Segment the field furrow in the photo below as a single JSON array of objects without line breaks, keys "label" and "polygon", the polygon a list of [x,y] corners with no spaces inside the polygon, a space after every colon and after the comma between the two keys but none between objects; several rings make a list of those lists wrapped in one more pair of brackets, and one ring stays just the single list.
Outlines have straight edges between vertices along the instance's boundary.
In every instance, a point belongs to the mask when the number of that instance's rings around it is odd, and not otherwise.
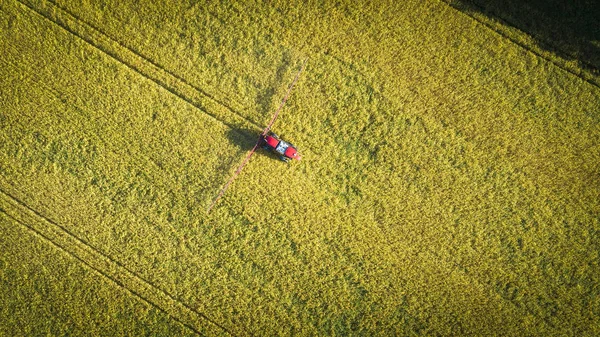
[{"label": "field furrow", "polygon": [[39,8],[26,2],[19,3],[91,45],[141,75],[150,80],[207,114],[231,128],[245,128],[252,126],[258,128],[262,127],[255,121],[250,121],[227,105],[207,93],[200,88],[192,85],[182,78],[116,41],[112,39],[100,31],[88,25],[56,5],[52,6],[52,2],[45,2],[46,7]]},{"label": "field furrow", "polygon": [[184,304],[132,272],[118,262],[100,252],[72,234],[65,228],[47,219],[20,201],[0,190],[0,203],[3,213],[20,225],[33,232],[57,247],[62,251],[73,257],[86,266],[92,269],[142,300],[157,308],[195,332],[204,335],[230,335],[228,331],[211,320],[203,314]]},{"label": "field furrow", "polygon": [[[502,19],[498,17],[489,17],[476,13],[470,13],[466,11],[460,11],[457,7],[457,12],[467,15],[475,21],[483,25],[495,33],[497,33],[505,39],[535,55],[535,56],[553,64],[572,75],[578,77],[592,85],[600,88],[600,84],[597,69],[593,71],[581,68],[577,63],[582,63],[591,69],[595,68],[593,64],[584,60],[580,60],[577,62],[566,60],[558,55],[544,50],[535,43],[532,37],[515,27],[509,26],[505,24],[499,23]],[[438,0],[451,6],[458,6],[451,0]],[[561,50],[555,49],[554,51],[564,55]]]}]

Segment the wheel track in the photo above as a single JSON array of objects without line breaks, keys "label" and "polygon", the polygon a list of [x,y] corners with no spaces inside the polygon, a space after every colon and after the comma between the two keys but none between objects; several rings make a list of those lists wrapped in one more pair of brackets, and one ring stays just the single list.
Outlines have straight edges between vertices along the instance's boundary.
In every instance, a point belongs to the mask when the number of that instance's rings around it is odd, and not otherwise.
[{"label": "wheel track", "polygon": [[[99,141],[105,145],[107,150],[114,155],[119,156],[124,154],[128,157],[137,159],[131,162],[132,166],[144,172],[148,172],[145,163],[156,168],[150,172],[160,171],[161,175],[156,175],[164,180],[169,178],[162,167],[152,158],[142,152],[124,152],[122,147],[118,147],[110,146],[111,143],[104,139],[101,134],[92,133]],[[71,106],[77,110],[84,111],[87,109],[80,106],[75,102],[69,102],[68,96],[61,93],[59,89],[55,88],[49,84],[41,82],[39,78],[34,74],[28,74],[24,77],[24,81],[29,81],[39,87],[48,94],[51,99],[56,99],[58,103]],[[4,63],[10,67],[19,68],[20,63],[26,63],[32,70],[35,66],[24,59],[20,59],[18,64],[8,59],[2,59],[0,63]],[[32,120],[35,118],[26,113],[20,113],[24,118],[19,118],[19,123],[23,128],[27,128],[25,119]],[[89,137],[90,134],[79,128],[73,128],[70,132],[77,134],[85,138]],[[223,166],[226,169],[235,163],[237,155],[233,155]],[[97,118],[108,122],[108,125],[114,125],[114,122],[105,115],[100,114]],[[158,186],[165,187],[164,183]]]},{"label": "wheel track", "polygon": [[[31,232],[32,235],[41,238],[44,243],[44,241],[56,247],[61,252],[65,253],[80,263],[85,267],[89,268],[116,284],[120,288],[147,303],[151,306],[173,318],[177,322],[199,335],[203,335],[199,330],[187,323],[182,321],[176,317],[174,317],[158,305],[147,298],[144,297],[139,293],[125,286],[124,283],[111,277],[104,271],[97,268],[78,256],[73,254],[58,243],[54,241],[47,235],[39,231],[32,226],[23,222],[16,217],[10,214],[4,209],[0,207],[0,214],[11,220],[18,225],[22,226],[27,231]],[[83,334],[85,331],[76,326],[70,326],[69,329],[73,328]],[[0,204],[5,208],[5,204]]]},{"label": "wheel track", "polygon": [[[162,177],[166,178],[165,171],[157,162],[155,159],[137,152],[129,152],[119,151],[119,149],[123,149],[123,147],[114,147],[110,146],[111,142],[108,141],[99,134],[92,133],[93,137],[103,144],[106,150],[116,156],[126,156],[135,159],[131,162],[133,166],[141,171],[148,172],[143,168],[146,168],[148,164],[152,166],[155,171],[163,173]],[[84,111],[86,110],[77,105],[66,101],[65,97],[60,92],[54,88],[46,85],[38,85],[38,87],[62,104],[66,106],[70,106],[74,109],[80,111]],[[34,123],[36,118],[31,115],[26,113],[21,112],[16,115],[22,116],[19,119],[19,123],[25,130],[29,124],[26,123]],[[90,134],[86,133],[84,128],[73,128],[71,132],[84,138],[89,138]],[[102,115],[97,118],[102,119],[109,123],[113,122]],[[25,78],[26,82],[29,79]],[[164,188],[164,185],[159,186]],[[71,120],[72,122],[77,120]]]},{"label": "wheel track", "polygon": [[[102,133],[94,133],[96,132],[87,133],[81,128],[73,128],[71,132],[85,138],[89,138],[91,134],[104,145],[106,150],[118,157],[123,156],[135,159],[129,163],[141,172],[151,173],[152,177],[157,177],[156,172],[160,172],[160,182],[170,179],[164,168],[153,158],[138,151],[124,151],[122,146],[111,146],[112,142],[104,138]],[[36,85],[62,105],[69,106],[83,114],[86,109],[73,102],[71,102],[57,89],[40,81],[35,75],[29,75],[23,78],[23,81],[31,82]],[[24,118],[19,118],[21,126],[26,130],[27,127],[26,119],[30,123],[34,122],[35,118],[28,114],[24,113],[18,113]],[[235,164],[238,155],[237,153],[229,158],[224,160],[221,166],[227,169]],[[99,115],[97,118],[105,121],[109,125],[114,125],[114,121],[103,115]],[[0,61],[0,64],[3,63],[8,66],[18,67],[17,65],[5,59]],[[161,182],[158,186],[166,190],[167,186]],[[79,120],[73,119],[71,120],[76,126]],[[217,189],[221,185],[215,184],[214,189]],[[153,167],[153,170],[147,170],[148,166]],[[155,184],[159,181],[154,180]],[[29,66],[34,67],[30,63]],[[171,157],[165,157],[170,159]]]},{"label": "wheel track", "polygon": [[[14,0],[19,4],[75,36],[101,52],[111,57],[124,66],[158,85],[219,122],[234,130],[244,129],[251,125],[259,130],[263,129],[260,125],[238,113],[233,109],[215,98],[200,88],[194,86],[179,76],[170,72],[164,68],[133,50],[123,45],[98,29],[81,20],[74,15],[60,7],[51,1],[53,8],[46,11],[37,8],[21,0]],[[52,94],[60,100],[65,99],[56,92],[51,88]],[[158,165],[150,158],[146,158],[154,164]],[[231,163],[236,159],[232,158]],[[218,111],[213,113],[210,111]]]},{"label": "wheel track", "polygon": [[[590,75],[591,78],[588,78],[582,74],[568,68],[556,60],[546,56],[530,47],[525,43],[518,41],[499,29],[494,28],[491,24],[455,7],[449,3],[449,0],[435,0],[476,22],[506,40],[538,58],[542,59],[549,63],[566,72],[595,87],[600,89],[600,84]],[[570,57],[567,53],[556,47],[554,47],[545,42],[541,42],[544,43],[554,52],[560,57]],[[528,36],[532,36],[517,27],[507,22],[503,19],[501,17],[495,16],[499,21],[511,27]],[[586,65],[595,68],[591,63],[584,61],[580,61]]]},{"label": "wheel track", "polygon": [[0,210],[15,221],[46,240],[85,265],[96,271],[130,293],[158,309],[197,333],[202,335],[205,330],[199,326],[208,326],[208,331],[213,333],[224,332],[230,335],[234,335],[230,330],[205,315],[162,290],[151,282],[141,277],[116,260],[96,249],[83,240],[75,236],[66,228],[54,222],[30,207],[16,197],[5,191],[5,187],[0,185],[0,202],[2,206]]},{"label": "wheel track", "polygon": [[[2,194],[7,195],[51,224],[56,226],[65,231],[67,236],[70,236],[87,246],[93,251],[122,267],[128,272],[144,281],[145,279],[129,269],[113,258],[99,250],[94,248],[90,245],[70,232],[64,227],[41,215],[40,212],[34,210],[23,202],[2,190],[2,186],[9,186],[10,184],[0,174],[0,205],[2,205]],[[72,252],[67,248],[63,247],[52,239],[53,235],[45,235],[26,223],[17,219],[18,222],[32,230],[60,248],[60,249],[73,256],[86,265],[99,272],[116,283],[120,286],[127,289],[136,296],[149,303],[166,312],[163,308],[159,307],[137,292],[127,288],[123,283],[118,282],[109,274],[89,263]],[[150,157],[135,153],[131,153],[127,155],[135,160],[131,162],[134,167],[141,171],[146,172],[144,162],[154,165],[155,169],[149,172],[160,172],[159,181],[161,182],[168,178],[166,174]],[[114,149],[104,138],[99,138],[99,141],[105,144],[107,151],[118,157],[123,156],[118,147]],[[22,128],[26,128],[32,117],[23,113],[23,118],[19,118],[18,123]],[[49,94],[56,97],[60,102],[61,98],[53,88],[41,87]],[[80,129],[76,128],[72,133],[85,137],[90,136]],[[154,284],[149,284],[159,291],[166,293]],[[157,185],[163,189],[167,189],[163,182]],[[133,209],[128,211],[137,216]],[[74,108],[81,109],[75,105]],[[120,273],[118,270],[113,273]],[[187,306],[187,305],[181,302],[182,305]],[[154,180],[155,185],[158,182]],[[14,217],[7,213],[8,216]],[[230,163],[226,166],[231,166]]]},{"label": "wheel track", "polygon": [[[130,153],[124,153],[121,147],[115,147],[109,145],[112,144],[100,136],[93,133],[98,141],[105,145],[106,150],[117,157],[121,157],[125,154],[128,157],[136,159],[131,162],[132,166],[143,172],[160,172],[155,177],[160,179],[158,181],[154,180],[155,184],[158,183],[159,187],[166,189],[166,185],[162,182],[169,179],[164,170],[150,157],[137,152]],[[46,85],[39,85],[46,93],[57,100],[59,104],[69,105],[78,110],[86,110],[73,103],[67,103],[62,95],[56,89]],[[39,212],[32,209],[24,203],[21,203],[49,222],[63,228],[71,236],[89,246],[93,250],[122,266],[120,263],[99,250],[92,247],[63,227],[45,217],[41,216]],[[33,122],[33,117],[27,114],[21,114],[22,118],[19,118],[17,122],[22,128],[26,129],[29,124]],[[76,128],[71,132],[82,137],[89,137],[89,133],[86,133],[84,129]],[[35,83],[40,83],[38,79],[34,76],[28,76],[23,80]],[[6,182],[5,178],[0,175],[0,194],[3,193],[2,188],[2,181],[4,178],[5,186],[11,185]],[[235,160],[237,156],[233,156],[224,166],[229,167]],[[7,60],[0,60],[0,64],[4,62],[6,66],[17,66]],[[145,163],[152,165],[155,170],[147,171]],[[278,312],[274,314],[280,319],[288,318]],[[111,122],[106,116],[100,114],[99,118]],[[240,325],[239,328],[246,334],[250,334],[245,328]],[[139,277],[143,280],[145,280],[133,271],[126,269],[132,274]],[[134,216],[139,215],[133,210],[129,210]],[[262,295],[259,296],[268,301],[272,300]],[[238,284],[241,288],[246,288],[244,285]],[[158,286],[152,285],[157,289],[162,291]],[[67,249],[62,249],[72,255]],[[57,244],[50,239],[52,243]],[[87,265],[86,261],[82,262]],[[137,296],[135,292],[132,293]]]},{"label": "wheel track", "polygon": [[232,129],[238,129],[251,126],[261,129],[260,125],[237,112],[231,107],[200,88],[191,84],[180,76],[171,72],[155,62],[143,56],[137,52],[123,45],[100,30],[83,21],[73,14],[62,8],[52,1],[47,2],[49,8],[38,8],[26,1],[20,0],[15,0],[18,4],[35,13],[44,19],[56,25],[103,53],[114,59],[125,67],[158,85],[179,98]]}]

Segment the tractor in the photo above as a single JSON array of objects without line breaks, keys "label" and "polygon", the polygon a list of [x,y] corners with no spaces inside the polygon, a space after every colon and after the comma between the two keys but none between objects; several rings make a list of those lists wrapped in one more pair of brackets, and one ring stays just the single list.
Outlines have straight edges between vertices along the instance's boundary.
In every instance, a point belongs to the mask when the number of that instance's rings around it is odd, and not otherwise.
[{"label": "tractor", "polygon": [[261,136],[260,142],[261,146],[265,149],[273,152],[279,155],[282,161],[288,162],[292,159],[300,160],[302,158],[294,145],[288,142],[281,140],[275,133],[269,132],[267,135]]}]

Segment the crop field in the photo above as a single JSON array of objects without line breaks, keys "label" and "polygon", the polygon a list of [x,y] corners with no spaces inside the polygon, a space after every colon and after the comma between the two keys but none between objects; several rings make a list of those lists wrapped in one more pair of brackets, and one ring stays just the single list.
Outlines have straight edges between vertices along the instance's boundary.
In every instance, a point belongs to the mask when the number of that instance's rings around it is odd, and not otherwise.
[{"label": "crop field", "polygon": [[[522,30],[509,28],[483,14],[461,10],[456,1],[427,0],[383,1],[307,1],[0,0],[0,336],[126,335],[289,336],[600,336],[600,78],[593,59],[587,66],[540,46]],[[252,147],[274,113],[305,59],[307,64],[272,130],[298,147],[304,159],[287,164],[260,149],[209,214],[207,208]],[[585,47],[595,51],[599,40]]]}]

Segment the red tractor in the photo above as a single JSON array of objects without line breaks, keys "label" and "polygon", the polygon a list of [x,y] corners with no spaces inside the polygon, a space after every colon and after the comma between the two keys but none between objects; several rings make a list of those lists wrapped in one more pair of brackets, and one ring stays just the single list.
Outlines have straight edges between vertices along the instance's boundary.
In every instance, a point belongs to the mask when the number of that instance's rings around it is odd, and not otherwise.
[{"label": "red tractor", "polygon": [[260,143],[264,149],[272,151],[280,155],[280,159],[288,163],[290,159],[300,160],[301,157],[294,145],[285,141],[281,140],[276,134],[272,133],[268,133],[267,135],[261,137]]},{"label": "red tractor", "polygon": [[280,139],[276,134],[269,132],[283,106],[287,100],[291,91],[305,66],[308,59],[306,59],[303,63],[301,68],[288,89],[286,94],[271,120],[260,136],[257,142],[240,165],[232,176],[219,192],[208,208],[208,212],[209,212],[225,192],[228,187],[232,182],[240,173],[243,168],[248,162],[250,158],[258,147],[261,146],[265,149],[272,151],[280,155],[281,160],[287,162],[291,159],[301,160],[301,157],[294,145],[291,144]]}]

